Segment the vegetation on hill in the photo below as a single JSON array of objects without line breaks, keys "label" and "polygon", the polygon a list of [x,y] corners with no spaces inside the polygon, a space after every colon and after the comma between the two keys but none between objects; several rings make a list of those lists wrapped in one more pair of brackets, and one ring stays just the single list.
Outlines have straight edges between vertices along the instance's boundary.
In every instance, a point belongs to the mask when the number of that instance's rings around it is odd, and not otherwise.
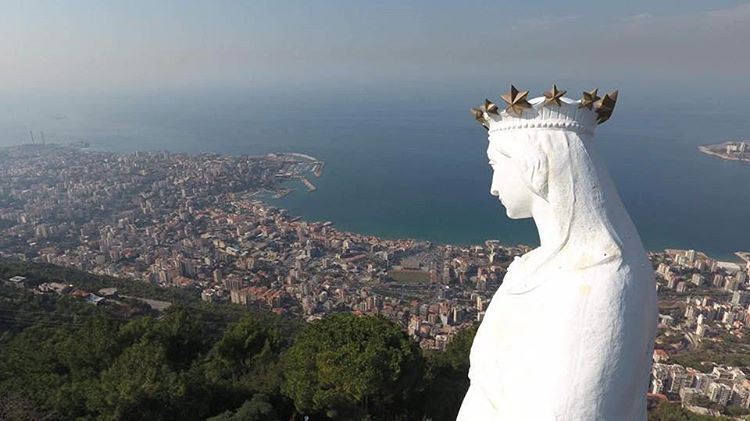
[{"label": "vegetation on hill", "polygon": [[54,281],[69,282],[87,290],[115,286],[132,294],[171,300],[175,304],[163,313],[144,311],[129,316],[113,307],[91,305],[79,298],[37,293],[0,285],[0,419],[205,420],[290,420],[310,416],[309,420],[345,419],[412,420],[428,416],[435,420],[454,419],[468,383],[466,376],[471,339],[466,332],[443,353],[424,354],[398,326],[383,318],[338,314],[310,323],[268,312],[253,312],[240,306],[205,304],[180,291],[151,293],[151,285],[126,285],[124,281],[46,265],[0,261],[0,279],[23,274],[31,285]]},{"label": "vegetation on hill", "polygon": [[298,411],[302,413],[324,413],[332,419],[365,419],[369,415],[378,415],[388,419],[419,419],[422,411],[416,403],[422,378],[423,358],[417,345],[397,326],[382,317],[357,317],[347,314],[337,314],[313,323],[299,335],[285,356],[285,381],[282,389],[286,395],[292,398]]},{"label": "vegetation on hill", "polygon": [[704,372],[710,372],[715,365],[723,365],[737,367],[750,367],[750,336],[746,335],[742,338],[727,333],[720,336],[720,340],[703,340],[695,347],[686,352],[675,354],[670,356],[670,363],[679,364],[687,367],[691,367]]},{"label": "vegetation on hill", "polygon": [[[16,275],[26,276],[31,285],[54,281],[72,282],[79,288],[91,290],[114,286],[130,294],[168,300],[175,304],[162,314],[147,307],[124,313],[116,307],[94,306],[81,299],[64,295],[38,294],[0,284],[0,419],[17,420],[210,420],[214,421],[265,420],[347,420],[415,420],[454,421],[468,386],[469,352],[477,327],[467,329],[458,334],[443,352],[423,352],[398,326],[381,317],[361,317],[348,313],[336,314],[308,324],[300,320],[267,312],[253,312],[241,306],[202,303],[190,292],[161,290],[148,284],[86,274],[75,270],[0,259],[0,281]],[[661,403],[649,414],[650,421],[715,419],[692,414],[677,405]]]},{"label": "vegetation on hill", "polygon": [[720,417],[716,417],[708,415],[701,415],[693,413],[684,408],[679,404],[678,404],[665,401],[660,403],[652,410],[648,413],[648,421],[728,421],[730,418]]}]

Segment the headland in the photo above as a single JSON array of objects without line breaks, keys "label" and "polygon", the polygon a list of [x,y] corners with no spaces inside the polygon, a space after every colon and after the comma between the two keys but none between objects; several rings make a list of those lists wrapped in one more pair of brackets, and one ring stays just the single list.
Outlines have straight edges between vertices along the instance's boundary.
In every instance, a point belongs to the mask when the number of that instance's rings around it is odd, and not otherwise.
[{"label": "headland", "polygon": [[716,156],[723,159],[738,161],[750,162],[750,140],[746,140],[742,141],[729,141],[717,144],[698,146],[698,149],[702,152],[709,155]]}]

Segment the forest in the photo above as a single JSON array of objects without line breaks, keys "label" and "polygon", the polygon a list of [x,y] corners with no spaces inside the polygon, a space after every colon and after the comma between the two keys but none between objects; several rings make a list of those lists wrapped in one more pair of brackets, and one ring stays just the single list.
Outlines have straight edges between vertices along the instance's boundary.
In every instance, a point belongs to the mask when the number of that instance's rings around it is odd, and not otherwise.
[{"label": "forest", "polygon": [[299,319],[227,304],[207,304],[182,291],[166,291],[147,284],[102,277],[48,265],[4,260],[0,262],[0,280],[21,274],[33,285],[64,279],[91,290],[115,286],[130,293],[169,300],[176,304],[160,314],[140,308],[133,301],[130,314],[123,312],[121,306],[95,306],[73,296],[34,293],[29,290],[0,285],[0,419],[203,420],[240,420],[339,419],[408,420],[428,418],[438,420],[454,418],[468,384],[468,353],[475,328],[462,332],[443,353],[424,352],[398,326],[382,317],[362,317],[349,313],[335,314],[309,324]]}]

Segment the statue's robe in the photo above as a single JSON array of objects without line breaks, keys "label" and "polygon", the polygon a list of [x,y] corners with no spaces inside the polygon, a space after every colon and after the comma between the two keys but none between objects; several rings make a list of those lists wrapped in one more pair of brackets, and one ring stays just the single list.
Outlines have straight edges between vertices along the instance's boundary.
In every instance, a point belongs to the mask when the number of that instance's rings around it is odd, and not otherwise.
[{"label": "statue's robe", "polygon": [[646,417],[645,396],[651,363],[655,322],[655,297],[652,268],[641,261],[636,266],[626,264],[618,257],[582,269],[562,271],[557,268],[530,269],[523,258],[517,258],[510,266],[503,283],[492,298],[471,349],[469,377],[471,384],[458,417],[460,421],[506,420],[576,420],[642,420]]}]

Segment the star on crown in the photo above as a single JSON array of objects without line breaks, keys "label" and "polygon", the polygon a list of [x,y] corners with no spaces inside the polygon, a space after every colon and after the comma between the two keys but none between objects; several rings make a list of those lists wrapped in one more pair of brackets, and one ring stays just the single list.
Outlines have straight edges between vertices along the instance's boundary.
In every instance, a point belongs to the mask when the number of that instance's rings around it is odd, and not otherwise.
[{"label": "star on crown", "polygon": [[544,101],[544,105],[548,105],[555,104],[558,106],[562,106],[561,98],[568,92],[565,90],[559,90],[555,84],[553,84],[552,90],[544,93],[545,100]]},{"label": "star on crown", "polygon": [[604,97],[600,99],[595,103],[597,116],[597,124],[600,124],[606,121],[610,118],[612,114],[617,100],[618,91],[616,90],[612,92],[604,95]]},{"label": "star on crown", "polygon": [[524,109],[531,108],[531,104],[527,100],[527,98],[529,91],[519,91],[515,86],[511,84],[511,88],[510,92],[502,95],[501,98],[508,104],[505,109],[506,112],[511,111],[521,117]]}]

